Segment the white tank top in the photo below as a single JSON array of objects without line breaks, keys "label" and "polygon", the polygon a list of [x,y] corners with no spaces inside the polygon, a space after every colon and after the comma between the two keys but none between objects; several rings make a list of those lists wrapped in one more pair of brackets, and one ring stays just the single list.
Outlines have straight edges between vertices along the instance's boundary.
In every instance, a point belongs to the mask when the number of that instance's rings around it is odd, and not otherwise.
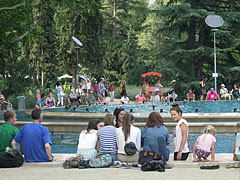
[{"label": "white tank top", "polygon": [[[186,124],[187,128],[187,140],[188,138],[189,129],[187,121],[185,119],[181,119],[177,124],[174,130],[173,137],[173,148],[174,152],[179,152],[179,150],[182,140],[182,134],[180,126],[182,123]],[[186,140],[184,147],[182,150],[183,153],[188,153],[189,151],[188,145],[188,141]]]}]

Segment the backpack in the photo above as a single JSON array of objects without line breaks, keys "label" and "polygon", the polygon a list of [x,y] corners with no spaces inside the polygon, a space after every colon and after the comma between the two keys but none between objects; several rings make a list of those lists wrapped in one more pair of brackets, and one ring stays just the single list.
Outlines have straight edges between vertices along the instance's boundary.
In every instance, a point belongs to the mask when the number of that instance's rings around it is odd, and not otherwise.
[{"label": "backpack", "polygon": [[12,151],[4,152],[6,153],[0,155],[0,168],[4,168],[19,167],[23,165],[24,159],[17,150],[10,150]]},{"label": "backpack", "polygon": [[92,159],[90,159],[89,164],[89,166],[95,168],[106,167],[110,167],[112,163],[112,158],[110,154],[103,154],[99,155]]}]

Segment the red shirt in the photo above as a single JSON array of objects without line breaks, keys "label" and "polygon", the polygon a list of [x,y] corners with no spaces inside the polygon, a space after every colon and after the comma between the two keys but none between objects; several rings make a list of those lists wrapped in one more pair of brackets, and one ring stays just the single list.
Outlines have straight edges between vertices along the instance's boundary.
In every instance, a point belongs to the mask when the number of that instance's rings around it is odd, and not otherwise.
[{"label": "red shirt", "polygon": [[94,84],[93,87],[94,91],[97,92],[98,90],[98,84]]}]

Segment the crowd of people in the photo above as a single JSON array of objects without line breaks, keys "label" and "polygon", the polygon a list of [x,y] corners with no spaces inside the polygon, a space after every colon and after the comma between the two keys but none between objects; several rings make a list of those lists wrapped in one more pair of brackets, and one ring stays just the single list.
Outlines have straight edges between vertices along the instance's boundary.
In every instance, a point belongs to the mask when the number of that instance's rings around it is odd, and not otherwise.
[{"label": "crowd of people", "polygon": [[[169,153],[170,139],[168,130],[161,115],[157,112],[151,112],[147,118],[146,123],[142,129],[140,129],[134,125],[134,117],[131,113],[126,113],[121,106],[115,109],[113,114],[107,114],[104,118],[104,125],[102,128],[99,120],[93,119],[88,122],[88,127],[80,133],[77,147],[76,158],[80,159],[79,164],[82,168],[91,167],[93,160],[102,156],[106,157],[106,153],[110,157],[111,165],[115,165],[116,161],[143,165],[153,160],[161,160],[165,162],[169,161],[170,151]],[[51,152],[51,147],[52,141],[48,129],[41,125],[43,118],[42,113],[40,109],[34,109],[31,114],[33,122],[24,126],[19,130],[14,126],[17,119],[15,112],[9,110],[4,113],[5,123],[0,128],[0,161],[7,147],[12,147],[13,151],[17,149],[17,143],[21,143],[20,150],[27,162],[37,162],[56,161]],[[208,162],[208,158],[211,154],[211,161],[215,162],[216,129],[212,126],[208,126],[204,129],[204,133],[197,138],[192,150],[189,141],[189,129],[188,122],[182,118],[182,111],[178,104],[173,104],[170,113],[173,120],[177,123],[173,133],[173,138],[172,143],[175,162],[179,160],[184,161],[188,159],[189,153],[193,152],[193,162],[197,162],[201,161]],[[240,155],[238,150],[236,154],[235,148],[239,148],[240,144],[236,140],[234,144],[233,155],[233,160],[236,161],[240,160]],[[240,139],[240,121],[237,125],[237,131]]]}]

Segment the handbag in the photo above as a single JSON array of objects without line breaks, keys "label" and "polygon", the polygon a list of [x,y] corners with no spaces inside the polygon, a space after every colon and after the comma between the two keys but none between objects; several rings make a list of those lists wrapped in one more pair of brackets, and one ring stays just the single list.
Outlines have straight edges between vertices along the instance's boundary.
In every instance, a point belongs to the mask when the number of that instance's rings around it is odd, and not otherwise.
[{"label": "handbag", "polygon": [[131,142],[127,143],[126,143],[124,147],[124,149],[127,155],[132,155],[136,154],[137,150],[135,143]]},{"label": "handbag", "polygon": [[148,152],[147,149],[145,151],[141,151],[139,154],[139,162],[142,166],[144,163],[148,163],[153,160],[160,160],[161,158],[158,154],[157,152],[153,153],[152,152]]},{"label": "handbag", "polygon": [[165,168],[166,162],[162,160],[152,160],[152,161],[145,163],[141,166],[141,170],[144,171],[152,171],[165,172]]},{"label": "handbag", "polygon": [[95,168],[107,167],[111,166],[112,162],[112,158],[110,154],[100,154],[102,155],[97,155],[95,158],[91,159],[90,158],[89,165],[90,167]]}]

